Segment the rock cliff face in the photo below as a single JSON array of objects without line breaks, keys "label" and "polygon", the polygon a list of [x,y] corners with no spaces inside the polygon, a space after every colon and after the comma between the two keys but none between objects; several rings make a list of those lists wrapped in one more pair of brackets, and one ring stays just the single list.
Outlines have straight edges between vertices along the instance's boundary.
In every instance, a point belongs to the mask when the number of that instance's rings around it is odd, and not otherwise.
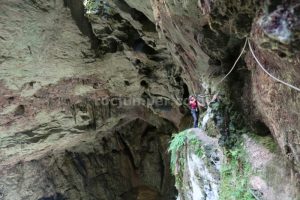
[{"label": "rock cliff face", "polygon": [[230,1],[206,0],[202,1],[192,0],[181,1],[165,0],[152,0],[157,27],[168,42],[173,55],[183,68],[183,75],[187,81],[190,91],[203,92],[209,88],[213,92],[222,90],[226,93],[245,115],[246,121],[255,129],[262,134],[271,134],[279,145],[282,151],[298,171],[300,170],[299,129],[299,102],[300,92],[275,81],[259,67],[252,54],[248,50],[245,57],[237,64],[237,68],[223,84],[218,84],[220,80],[229,70],[240,53],[246,38],[248,38],[257,57],[268,71],[276,77],[289,83],[299,88],[299,24],[299,4],[294,1]]},{"label": "rock cliff face", "polygon": [[87,14],[82,1],[68,0],[2,0],[0,10],[0,155],[0,199],[12,200],[27,199],[37,200],[56,199],[175,199],[174,179],[170,174],[167,148],[171,133],[186,126],[186,109],[182,101],[192,93],[213,93],[219,91],[234,103],[249,125],[262,135],[272,135],[292,167],[284,170],[293,170],[293,183],[299,183],[300,157],[300,93],[273,80],[263,72],[249,51],[238,63],[236,70],[221,84],[216,84],[229,70],[240,52],[246,37],[248,37],[256,55],[270,73],[279,78],[299,87],[299,43],[299,4],[295,1],[269,1],[173,0],[122,0],[103,1],[91,14]]},{"label": "rock cliff face", "polygon": [[153,23],[142,13],[130,7],[123,0],[111,5],[112,12],[102,18],[86,18],[82,1],[29,1],[17,0],[1,2],[1,29],[0,33],[1,52],[0,81],[1,133],[1,174],[0,178],[1,192],[1,199],[11,200],[26,199],[73,199],[171,199],[175,195],[174,181],[169,172],[169,160],[166,151],[170,134],[178,128],[184,111],[179,109],[183,97],[187,93],[180,76],[181,70],[174,65],[165,45],[160,43]]}]

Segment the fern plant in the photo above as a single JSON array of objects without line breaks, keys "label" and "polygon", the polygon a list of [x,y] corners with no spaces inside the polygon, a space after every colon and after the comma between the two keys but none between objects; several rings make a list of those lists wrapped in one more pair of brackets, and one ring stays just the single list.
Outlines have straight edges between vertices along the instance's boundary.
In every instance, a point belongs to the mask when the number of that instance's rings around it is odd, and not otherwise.
[{"label": "fern plant", "polygon": [[201,142],[193,132],[186,130],[174,135],[173,133],[172,137],[168,150],[171,154],[171,171],[175,176],[178,172],[175,167],[179,168],[183,166],[184,162],[183,147],[188,144],[188,148],[192,149],[195,153],[197,156],[201,157],[204,155],[202,146]]},{"label": "fern plant", "polygon": [[254,200],[254,198],[250,191],[248,182],[249,178],[252,173],[251,166],[246,160],[246,155],[245,151],[241,145],[240,145],[232,149],[227,151],[228,162],[222,166],[221,173],[221,178],[220,199],[223,200]]},{"label": "fern plant", "polygon": [[168,150],[171,154],[171,170],[174,175],[176,174],[175,170],[176,164],[178,157],[178,153],[184,145],[186,141],[188,132],[186,131],[184,131],[177,134],[173,134],[172,137]]}]

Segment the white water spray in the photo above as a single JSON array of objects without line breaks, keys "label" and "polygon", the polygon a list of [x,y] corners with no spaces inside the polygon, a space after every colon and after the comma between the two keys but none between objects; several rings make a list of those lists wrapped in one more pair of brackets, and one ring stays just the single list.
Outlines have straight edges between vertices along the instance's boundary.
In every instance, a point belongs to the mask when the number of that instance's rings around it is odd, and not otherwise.
[{"label": "white water spray", "polygon": [[[183,151],[185,151],[184,155],[184,165],[179,166],[183,176],[179,185],[178,189],[179,193],[177,200],[219,200],[219,193],[218,195],[220,180],[220,168],[222,161],[222,153],[218,146],[217,139],[212,138],[208,136],[204,132],[197,129],[189,129],[198,137],[202,147],[199,147],[202,149],[194,149],[195,147],[189,143],[187,143]],[[202,151],[201,155],[199,155],[198,151]]]},{"label": "white water spray", "polygon": [[202,120],[201,124],[201,128],[204,132],[206,128],[206,126],[209,120],[213,117],[212,108],[208,106],[206,113]]}]

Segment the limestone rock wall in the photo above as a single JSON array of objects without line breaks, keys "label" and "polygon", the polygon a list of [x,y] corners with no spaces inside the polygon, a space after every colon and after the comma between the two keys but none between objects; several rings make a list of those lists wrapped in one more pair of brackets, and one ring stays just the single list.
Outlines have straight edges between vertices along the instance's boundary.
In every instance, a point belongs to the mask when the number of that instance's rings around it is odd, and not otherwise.
[{"label": "limestone rock wall", "polygon": [[[237,69],[221,84],[216,84],[229,70],[238,56],[247,36],[251,43],[258,58],[269,72],[275,76],[299,88],[299,44],[299,5],[294,1],[229,1],[207,0],[203,1],[191,0],[182,1],[164,0],[153,0],[152,2],[157,26],[163,36],[169,44],[170,49],[175,59],[183,68],[183,75],[189,87],[189,91],[203,94],[209,87],[212,92],[223,90],[225,95],[229,96],[237,107],[244,113],[245,118],[249,125],[261,132],[270,132],[281,148],[282,152],[294,165],[299,172],[300,157],[299,144],[299,101],[300,93],[279,83],[268,76],[257,64],[250,52],[237,63]],[[263,130],[257,127],[264,127]]]},{"label": "limestone rock wall", "polygon": [[1,1],[0,14],[0,138],[0,189],[1,199],[9,200],[82,199],[172,199],[175,195],[174,179],[170,176],[169,165],[169,158],[166,152],[170,134],[178,129],[185,111],[179,108],[186,93],[180,75],[182,70],[175,66],[164,44],[159,42],[154,24],[143,14],[122,1],[111,2],[110,7],[111,11],[104,16],[86,16],[82,1],[47,1],[15,0],[13,1]]},{"label": "limestone rock wall", "polygon": [[[299,87],[299,6],[296,1],[263,1],[249,0],[245,1],[197,0],[148,0],[143,2],[135,0],[110,0],[93,15],[85,15],[83,2],[72,0],[23,0],[2,1],[0,8],[0,156],[0,192],[3,199],[137,199],[172,199],[174,195],[174,181],[169,172],[167,146],[171,133],[183,127],[186,113],[182,100],[192,93],[213,93],[219,90],[231,100],[244,115],[249,125],[265,134],[271,134],[279,145],[284,156],[292,165],[294,170],[299,172],[299,101],[300,94],[270,79],[258,66],[249,52],[238,63],[237,68],[221,85],[215,85],[229,70],[239,54],[246,37],[248,37],[257,56],[272,74]],[[295,173],[295,182],[299,181],[299,173]]]}]

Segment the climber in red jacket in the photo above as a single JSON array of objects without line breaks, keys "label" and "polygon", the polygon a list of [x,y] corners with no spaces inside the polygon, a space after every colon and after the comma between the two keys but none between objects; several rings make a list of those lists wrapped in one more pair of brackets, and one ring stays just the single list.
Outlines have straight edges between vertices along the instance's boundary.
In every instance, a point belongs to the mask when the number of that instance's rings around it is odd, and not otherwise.
[{"label": "climber in red jacket", "polygon": [[205,108],[205,105],[201,104],[195,97],[196,96],[192,95],[189,98],[189,106],[191,110],[191,113],[193,117],[194,122],[193,123],[193,127],[196,128],[198,127],[198,112],[199,114],[198,109],[199,109],[198,106]]}]

